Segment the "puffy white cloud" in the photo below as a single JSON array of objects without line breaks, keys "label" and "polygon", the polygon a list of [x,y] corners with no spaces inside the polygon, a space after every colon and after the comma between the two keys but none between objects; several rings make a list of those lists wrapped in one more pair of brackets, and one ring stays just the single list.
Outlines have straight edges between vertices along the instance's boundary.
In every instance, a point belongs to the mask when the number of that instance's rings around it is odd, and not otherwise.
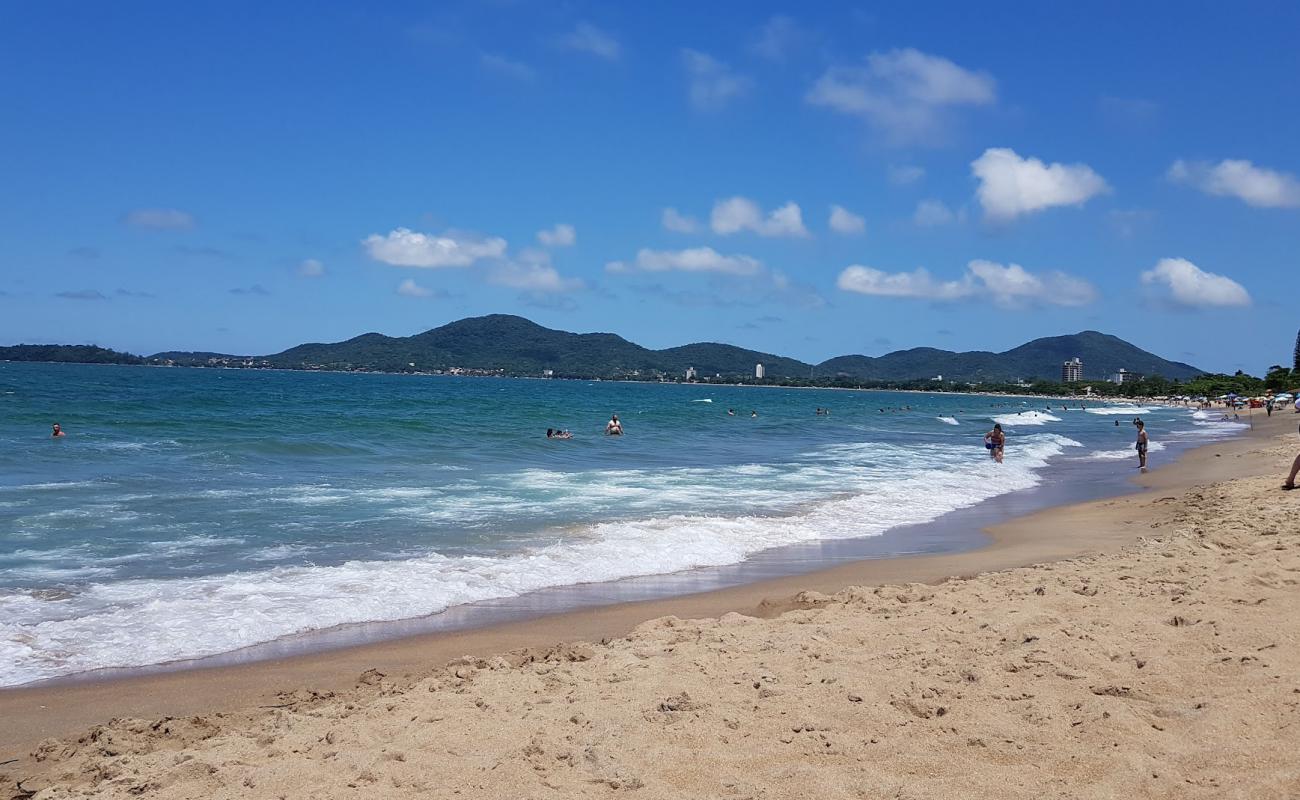
[{"label": "puffy white cloud", "polygon": [[750,44],[750,51],[763,58],[778,62],[784,61],[795,51],[811,40],[810,34],[804,30],[790,17],[778,14],[771,17],[758,32]]},{"label": "puffy white cloud", "polygon": [[748,93],[753,83],[749,78],[734,71],[729,65],[699,51],[685,49],[681,52],[689,81],[688,94],[691,103],[697,110],[711,111],[723,108],[732,100]]},{"label": "puffy white cloud", "polygon": [[672,232],[692,234],[698,232],[701,224],[695,218],[683,215],[674,208],[668,207],[662,211],[662,224],[665,229]]},{"label": "puffy white cloud", "polygon": [[933,227],[945,225],[956,221],[957,217],[943,202],[935,199],[927,199],[919,202],[913,216],[913,223],[920,227]]},{"label": "puffy white cloud", "polygon": [[1097,299],[1097,293],[1094,287],[1086,281],[1058,271],[1051,271],[1038,275],[1030,273],[1018,264],[1005,265],[983,260],[972,260],[967,268],[983,292],[991,295],[995,302],[1005,307],[1018,307],[1040,303],[1059,306],[1074,307],[1088,305]]},{"label": "puffy white cloud", "polygon": [[1204,271],[1188,260],[1179,258],[1166,258],[1160,260],[1153,269],[1145,271],[1140,276],[1144,284],[1162,286],[1168,290],[1170,300],[1179,305],[1196,308],[1229,307],[1242,307],[1251,305],[1251,297],[1245,288],[1235,281],[1225,276]]},{"label": "puffy white cloud", "polygon": [[574,31],[559,38],[559,44],[563,47],[577,51],[587,53],[611,61],[618,60],[621,55],[621,46],[618,40],[607,32],[587,22],[579,22]]},{"label": "puffy white cloud", "polygon": [[536,70],[529,65],[519,61],[513,60],[501,55],[492,53],[482,53],[479,60],[481,67],[487,71],[506,78],[523,82],[530,82],[536,79]]},{"label": "puffy white cloud", "polygon": [[163,208],[134,209],[125,215],[123,219],[124,223],[133,227],[160,230],[188,230],[196,227],[196,220],[191,214],[177,209]]},{"label": "puffy white cloud", "polygon": [[1300,207],[1300,181],[1293,175],[1256,166],[1248,160],[1227,159],[1218,163],[1175,161],[1168,170],[1167,177],[1174,182],[1190,185],[1207,194],[1236,197],[1255,207]]},{"label": "puffy white cloud", "polygon": [[408,297],[427,297],[433,294],[432,290],[418,284],[412,279],[409,278],[402,281],[398,286],[396,290],[397,294]]},{"label": "puffy white cloud", "polygon": [[1068,165],[1059,163],[1046,164],[1037,158],[1023,158],[1010,148],[989,148],[971,164],[973,175],[981,181],[976,193],[987,218],[999,221],[1010,221],[1021,215],[1057,206],[1080,206],[1093,196],[1110,191],[1104,179],[1085,164]]},{"label": "puffy white cloud", "polygon": [[963,106],[985,106],[996,102],[996,82],[986,73],[967,70],[946,59],[909,48],[868,55],[865,66],[831,67],[814,84],[806,96],[806,102],[863,118],[892,138],[898,140],[931,136],[939,130],[946,110]]},{"label": "puffy white cloud", "polygon": [[889,273],[874,268],[858,265],[849,266],[838,276],[837,285],[841,290],[874,296],[898,297],[945,301],[984,298],[1003,308],[1013,309],[1036,305],[1081,306],[1093,302],[1097,296],[1096,290],[1086,281],[1057,271],[1035,274],[1016,264],[1003,265],[983,260],[973,260],[959,280],[939,281],[922,267],[911,272]]},{"label": "puffy white cloud", "polygon": [[397,228],[385,236],[373,234],[362,241],[363,245],[372,259],[395,266],[428,268],[461,267],[469,266],[478,260],[503,257],[508,244],[501,238],[478,238],[450,231],[439,236],[415,232],[405,228]]},{"label": "puffy white cloud", "polygon": [[762,263],[747,255],[722,255],[708,246],[674,251],[639,250],[633,263],[618,261],[607,263],[606,270],[613,273],[623,273],[636,271],[657,272],[677,271],[688,272],[711,272],[742,276],[751,276],[762,272]]},{"label": "puffy white cloud", "polygon": [[829,220],[829,226],[832,231],[844,235],[860,235],[865,233],[866,227],[864,218],[851,212],[839,205],[832,205]]},{"label": "puffy white cloud", "polygon": [[560,247],[573,246],[576,242],[576,229],[570,224],[557,224],[552,229],[539,231],[537,235],[538,241],[545,246]]},{"label": "puffy white cloud", "polygon": [[889,182],[894,185],[899,186],[909,185],[917,182],[925,176],[925,171],[922,167],[910,165],[891,165],[888,170],[887,174]]},{"label": "puffy white cloud", "polygon": [[836,284],[841,290],[874,296],[920,298],[940,300],[955,300],[969,296],[973,290],[969,280],[957,281],[936,281],[925,268],[919,268],[912,272],[888,273],[875,268],[852,264],[840,273]]},{"label": "puffy white cloud", "polygon": [[325,270],[323,263],[316,259],[304,259],[298,266],[298,274],[300,277],[315,278],[324,276]]},{"label": "puffy white cloud", "polygon": [[488,275],[489,283],[539,294],[568,291],[583,288],[582,280],[564,278],[552,264],[548,252],[532,249],[525,249],[517,258],[497,265]]},{"label": "puffy white cloud", "polygon": [[713,232],[722,235],[729,235],[748,230],[766,237],[805,237],[809,235],[802,221],[801,209],[797,204],[790,202],[772,211],[765,218],[758,204],[747,198],[738,196],[715,202],[710,222]]}]

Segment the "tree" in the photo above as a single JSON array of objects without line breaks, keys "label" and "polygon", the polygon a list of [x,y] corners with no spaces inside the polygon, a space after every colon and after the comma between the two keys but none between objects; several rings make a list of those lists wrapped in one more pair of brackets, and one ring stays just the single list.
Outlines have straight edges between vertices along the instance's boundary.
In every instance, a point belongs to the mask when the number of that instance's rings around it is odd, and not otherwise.
[{"label": "tree", "polygon": [[1294,353],[1293,371],[1300,374],[1300,331],[1298,331]]}]

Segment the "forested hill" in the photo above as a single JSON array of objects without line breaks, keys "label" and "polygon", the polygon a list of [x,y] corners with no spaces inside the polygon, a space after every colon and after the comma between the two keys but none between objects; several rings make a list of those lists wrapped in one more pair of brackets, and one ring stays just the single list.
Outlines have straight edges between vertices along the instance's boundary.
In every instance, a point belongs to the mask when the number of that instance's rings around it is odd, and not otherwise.
[{"label": "forested hill", "polygon": [[658,351],[648,349],[610,333],[579,334],[545,328],[519,316],[491,315],[460,320],[410,337],[390,337],[371,332],[337,344],[304,344],[264,358],[276,367],[309,368],[404,370],[462,369],[504,372],[508,374],[538,374],[551,369],[556,376],[587,377],[626,377],[635,375],[682,374],[687,367],[695,367],[700,375],[752,375],[756,364],[763,363],[770,377],[808,376],[810,365],[795,360],[723,344],[704,343]]},{"label": "forested hill", "polygon": [[143,364],[146,360],[139,356],[91,345],[38,345],[21,344],[12,346],[0,346],[0,361],[84,363],[122,364]]},{"label": "forested hill", "polygon": [[311,370],[456,372],[534,376],[550,373],[557,377],[594,378],[681,378],[691,366],[700,378],[753,378],[756,364],[762,363],[767,379],[842,379],[865,382],[901,382],[942,377],[947,381],[988,382],[1061,378],[1061,362],[1078,356],[1084,363],[1084,379],[1102,381],[1122,368],[1135,373],[1184,381],[1203,373],[1189,364],[1165,360],[1118,338],[1093,331],[1038,339],[1004,352],[957,352],[921,347],[876,357],[849,354],[814,365],[797,360],[720,343],[698,343],[660,350],[648,349],[611,333],[574,333],[546,328],[519,316],[490,315],[464,319],[405,338],[370,332],[342,342],[303,344],[272,355],[240,356],[206,352],[162,352],[146,358],[90,346],[23,345],[0,348],[0,360],[170,364],[206,366],[270,367]]},{"label": "forested hill", "polygon": [[839,375],[860,380],[903,380],[941,376],[946,380],[986,382],[1039,378],[1060,380],[1062,362],[1077,357],[1083,361],[1083,375],[1086,380],[1102,381],[1122,368],[1143,375],[1159,375],[1169,379],[1186,380],[1204,373],[1192,365],[1167,360],[1139,348],[1117,337],[1093,331],[1085,331],[1078,334],[1041,338],[1001,353],[982,351],[954,352],[929,348],[919,348],[895,352],[875,358],[858,355],[851,355],[830,359],[817,366],[816,375],[828,377]]}]

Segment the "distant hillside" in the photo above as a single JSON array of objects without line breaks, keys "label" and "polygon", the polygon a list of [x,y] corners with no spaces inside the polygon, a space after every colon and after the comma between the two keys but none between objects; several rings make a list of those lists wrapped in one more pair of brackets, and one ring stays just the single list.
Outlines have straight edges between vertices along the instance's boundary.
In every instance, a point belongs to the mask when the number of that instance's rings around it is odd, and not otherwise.
[{"label": "distant hillside", "polygon": [[815,366],[793,359],[719,343],[697,343],[654,351],[607,332],[580,334],[550,329],[514,315],[490,315],[464,319],[404,338],[370,332],[342,342],[303,344],[273,355],[245,356],[206,352],[163,351],[146,359],[93,346],[23,345],[0,348],[0,359],[32,361],[74,361],[95,363],[164,364],[356,371],[450,371],[513,375],[540,375],[549,370],[557,377],[590,378],[631,378],[682,377],[688,367],[694,367],[700,377],[753,378],[755,364],[763,363],[767,379],[842,379],[865,382],[903,382],[943,376],[946,381],[993,383],[1033,379],[1059,380],[1063,361],[1079,356],[1084,363],[1084,379],[1100,382],[1122,368],[1145,375],[1185,381],[1203,373],[1189,364],[1165,360],[1118,338],[1094,331],[1037,339],[1002,353],[976,351],[960,353],[931,348],[914,348],[876,357],[849,355],[833,358]]},{"label": "distant hillside", "polygon": [[652,373],[681,374],[692,365],[703,375],[752,375],[756,363],[764,362],[769,377],[807,376],[810,364],[722,344],[696,344],[659,351],[647,349],[610,333],[577,334],[545,328],[519,316],[491,315],[460,320],[410,337],[389,337],[373,332],[336,344],[307,343],[263,358],[275,366],[293,368],[407,370],[413,363],[418,370],[450,369],[501,370],[508,374],[538,374],[550,368],[558,376],[587,377],[610,377]]},{"label": "distant hillside", "polygon": [[91,345],[35,345],[22,344],[13,346],[0,347],[0,361],[56,362],[77,363],[142,364],[145,360],[138,356]]},{"label": "distant hillside", "polygon": [[1077,334],[1037,339],[1002,353],[976,351],[960,353],[930,348],[919,348],[891,353],[877,358],[858,355],[840,356],[817,365],[815,374],[820,377],[840,375],[866,381],[873,380],[895,381],[942,376],[948,380],[987,382],[1040,378],[1060,380],[1062,362],[1078,356],[1083,362],[1083,378],[1096,381],[1104,380],[1122,368],[1145,375],[1159,375],[1171,379],[1187,380],[1204,372],[1188,364],[1166,360],[1116,337],[1094,331],[1085,331]]}]

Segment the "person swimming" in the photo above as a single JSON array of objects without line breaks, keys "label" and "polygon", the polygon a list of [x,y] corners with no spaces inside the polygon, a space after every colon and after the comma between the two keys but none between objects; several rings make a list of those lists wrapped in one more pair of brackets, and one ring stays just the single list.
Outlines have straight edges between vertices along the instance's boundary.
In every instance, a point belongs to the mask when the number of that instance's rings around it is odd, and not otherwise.
[{"label": "person swimming", "polygon": [[52,427],[52,438],[60,438],[66,436],[59,423],[54,423]]},{"label": "person swimming", "polygon": [[623,427],[617,415],[618,414],[613,414],[610,421],[607,424],[605,431],[606,435],[624,435]]},{"label": "person swimming", "polygon": [[727,414],[729,416],[735,416],[735,412],[734,409],[728,409]]},{"label": "person swimming", "polygon": [[757,418],[758,414],[756,410],[751,411],[751,418]]}]

